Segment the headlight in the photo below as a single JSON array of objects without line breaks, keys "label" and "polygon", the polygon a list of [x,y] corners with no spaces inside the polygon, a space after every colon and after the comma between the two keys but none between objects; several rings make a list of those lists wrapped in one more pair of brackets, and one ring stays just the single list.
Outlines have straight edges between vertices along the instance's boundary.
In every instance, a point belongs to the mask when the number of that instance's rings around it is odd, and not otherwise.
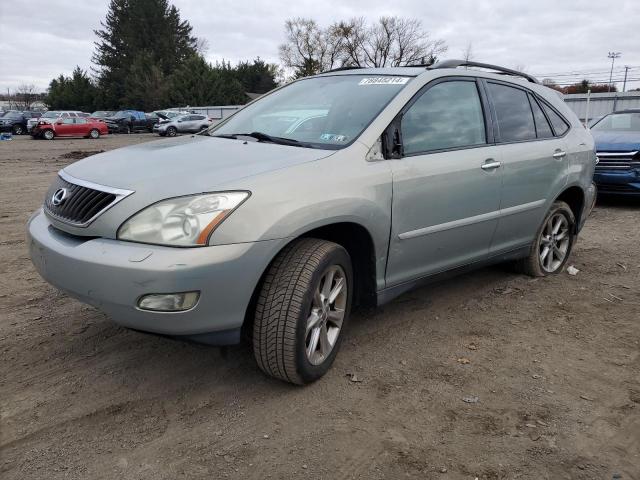
[{"label": "headlight", "polygon": [[249,192],[222,192],[174,198],[162,201],[150,206],[139,212],[122,224],[118,231],[117,238],[123,240],[172,246],[207,246],[210,235],[223,220],[249,197]]}]

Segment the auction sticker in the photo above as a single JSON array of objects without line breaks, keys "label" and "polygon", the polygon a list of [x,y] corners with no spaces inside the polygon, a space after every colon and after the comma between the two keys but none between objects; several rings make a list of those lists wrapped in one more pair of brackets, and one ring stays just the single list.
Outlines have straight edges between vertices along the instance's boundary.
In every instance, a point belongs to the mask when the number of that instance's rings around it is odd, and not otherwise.
[{"label": "auction sticker", "polygon": [[400,77],[384,76],[382,77],[373,77],[363,78],[357,85],[404,85],[409,81],[409,77]]}]

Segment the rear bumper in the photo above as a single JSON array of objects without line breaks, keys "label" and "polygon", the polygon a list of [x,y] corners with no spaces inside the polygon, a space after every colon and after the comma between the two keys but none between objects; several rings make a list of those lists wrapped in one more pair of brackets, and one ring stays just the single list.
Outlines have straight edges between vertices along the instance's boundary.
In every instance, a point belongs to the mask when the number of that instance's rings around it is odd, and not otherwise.
[{"label": "rear bumper", "polygon": [[633,168],[626,170],[597,170],[594,174],[594,180],[598,187],[599,193],[606,194],[633,195],[640,195],[640,168]]},{"label": "rear bumper", "polygon": [[[45,280],[72,296],[105,312],[117,323],[134,329],[167,335],[194,336],[205,338],[212,332],[219,332],[225,343],[233,343],[237,335],[227,335],[231,331],[239,332],[254,290],[271,259],[285,243],[286,239],[258,242],[194,248],[178,248],[147,245],[102,238],[82,238],[68,235],[54,228],[40,209],[28,222],[28,242],[30,255],[36,269]],[[140,310],[136,305],[141,296],[152,293],[170,293],[200,290],[199,302],[191,310],[171,313]]]}]

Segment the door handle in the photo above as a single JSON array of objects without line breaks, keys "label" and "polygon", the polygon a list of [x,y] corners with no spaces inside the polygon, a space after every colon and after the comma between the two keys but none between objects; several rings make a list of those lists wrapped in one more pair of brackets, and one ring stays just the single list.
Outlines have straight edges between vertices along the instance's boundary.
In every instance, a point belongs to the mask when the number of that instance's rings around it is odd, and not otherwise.
[{"label": "door handle", "polygon": [[488,170],[492,170],[500,167],[501,166],[501,162],[493,160],[494,159],[487,159],[484,164],[482,164],[481,168],[486,171]]},{"label": "door handle", "polygon": [[566,152],[564,151],[558,150],[552,154],[553,158],[558,159],[562,158],[566,156]]}]

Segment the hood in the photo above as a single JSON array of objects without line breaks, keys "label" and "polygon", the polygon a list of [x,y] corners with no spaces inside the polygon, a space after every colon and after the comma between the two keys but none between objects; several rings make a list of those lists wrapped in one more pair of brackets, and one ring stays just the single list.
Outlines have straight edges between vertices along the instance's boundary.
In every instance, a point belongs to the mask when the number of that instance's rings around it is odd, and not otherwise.
[{"label": "hood", "polygon": [[236,182],[231,188],[241,188],[240,179],[320,159],[333,154],[334,150],[311,149],[250,141],[217,138],[199,135],[154,141],[110,151],[89,157],[66,167],[65,172],[79,179],[117,188],[132,190],[151,200],[156,200],[183,195],[214,191],[231,182]]},{"label": "hood", "polygon": [[596,151],[625,152],[640,150],[640,132],[620,132],[591,130],[591,132],[596,144]]}]

